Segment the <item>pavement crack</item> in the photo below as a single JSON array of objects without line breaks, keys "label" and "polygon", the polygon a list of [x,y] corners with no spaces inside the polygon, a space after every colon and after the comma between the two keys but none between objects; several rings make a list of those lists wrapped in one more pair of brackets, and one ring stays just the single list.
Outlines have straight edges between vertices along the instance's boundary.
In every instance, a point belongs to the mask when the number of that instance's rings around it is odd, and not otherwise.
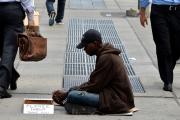
[{"label": "pavement crack", "polygon": [[174,97],[173,97],[175,101],[178,105],[180,108],[180,103],[177,96],[173,91],[172,94]]}]

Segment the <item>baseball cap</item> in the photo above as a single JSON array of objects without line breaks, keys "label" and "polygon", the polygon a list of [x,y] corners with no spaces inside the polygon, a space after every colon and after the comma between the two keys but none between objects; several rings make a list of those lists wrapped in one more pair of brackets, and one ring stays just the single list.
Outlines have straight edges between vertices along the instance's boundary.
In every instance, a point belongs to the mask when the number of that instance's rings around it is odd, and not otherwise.
[{"label": "baseball cap", "polygon": [[81,39],[81,41],[76,47],[76,48],[81,49],[85,47],[85,45],[86,45],[95,41],[99,41],[102,42],[102,40],[100,32],[94,29],[90,29],[84,33]]}]

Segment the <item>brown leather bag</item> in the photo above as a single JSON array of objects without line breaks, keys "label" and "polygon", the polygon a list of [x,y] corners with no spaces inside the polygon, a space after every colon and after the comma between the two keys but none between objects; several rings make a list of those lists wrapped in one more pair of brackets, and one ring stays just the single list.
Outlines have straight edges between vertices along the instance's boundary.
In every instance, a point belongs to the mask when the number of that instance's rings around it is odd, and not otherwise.
[{"label": "brown leather bag", "polygon": [[22,33],[18,34],[18,38],[19,54],[20,60],[25,61],[38,61],[42,60],[46,57],[47,53],[47,38],[42,37],[40,34],[35,32],[29,31],[27,32],[26,30],[26,33]]}]

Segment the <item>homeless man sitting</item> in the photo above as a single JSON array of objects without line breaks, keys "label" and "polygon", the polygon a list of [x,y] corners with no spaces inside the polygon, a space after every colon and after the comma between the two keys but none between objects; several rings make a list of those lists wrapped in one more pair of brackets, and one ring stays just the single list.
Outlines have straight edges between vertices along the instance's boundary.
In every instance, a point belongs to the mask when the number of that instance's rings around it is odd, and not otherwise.
[{"label": "homeless man sitting", "polygon": [[[133,94],[131,88],[131,87],[123,61],[121,57],[118,55],[122,52],[121,51],[115,48],[109,43],[102,44],[102,40],[101,35],[98,31],[93,29],[90,29],[84,33],[80,43],[77,46],[78,50],[84,48],[84,51],[90,56],[96,55],[96,63],[94,71],[90,74],[90,77],[88,81],[84,83],[79,86],[72,87],[68,92],[65,92],[61,90],[57,90],[53,92],[53,96],[52,97],[55,102],[61,105],[63,105],[64,104],[65,106],[66,111],[71,114],[78,114],[77,112],[72,113],[73,106],[82,106],[80,107],[86,106],[86,108],[96,108],[95,110],[93,109],[89,109],[89,111],[84,112],[84,113],[88,113],[92,114],[93,110],[96,113],[106,114],[110,114],[125,113],[129,112],[131,109],[135,107],[134,102]],[[83,114],[83,111],[79,111],[79,114]],[[63,103],[64,98],[66,100],[65,104]]]}]

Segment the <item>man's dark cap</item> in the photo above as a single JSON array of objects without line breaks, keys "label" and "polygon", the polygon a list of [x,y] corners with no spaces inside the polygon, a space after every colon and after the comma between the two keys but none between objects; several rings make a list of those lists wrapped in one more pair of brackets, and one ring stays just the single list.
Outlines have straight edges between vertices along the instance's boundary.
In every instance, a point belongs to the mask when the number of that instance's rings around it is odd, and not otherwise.
[{"label": "man's dark cap", "polygon": [[81,41],[76,47],[76,48],[81,49],[85,47],[86,45],[95,41],[99,41],[102,42],[102,40],[100,32],[97,32],[99,31],[92,29],[90,29],[84,33],[82,37]]}]

